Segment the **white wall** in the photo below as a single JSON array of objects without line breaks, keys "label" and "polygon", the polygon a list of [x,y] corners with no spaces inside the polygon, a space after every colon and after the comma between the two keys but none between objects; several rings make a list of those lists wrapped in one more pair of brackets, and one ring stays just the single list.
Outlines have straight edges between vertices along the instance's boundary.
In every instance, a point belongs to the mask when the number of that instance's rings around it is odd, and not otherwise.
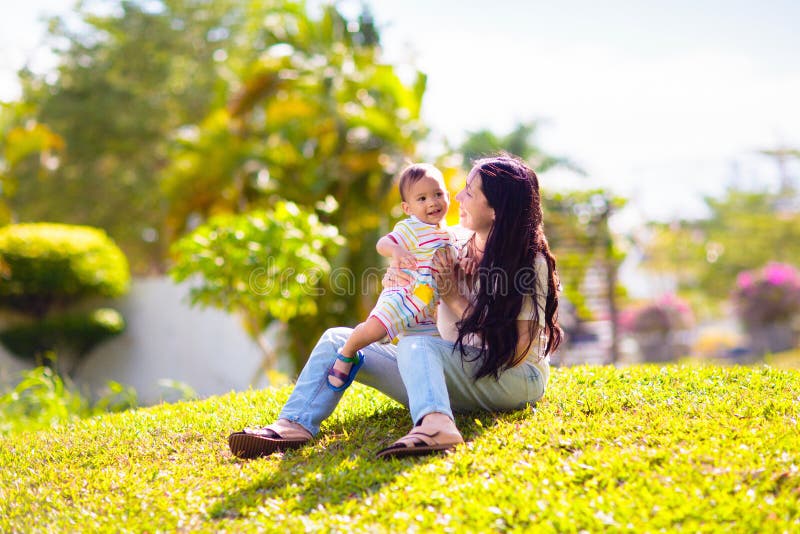
[{"label": "white wall", "polygon": [[[130,292],[123,298],[109,304],[122,313],[127,323],[126,331],[121,335],[97,347],[80,365],[75,376],[78,385],[95,393],[103,389],[110,379],[134,387],[138,393],[140,404],[151,404],[174,395],[174,391],[166,389],[157,383],[162,379],[176,380],[189,384],[201,397],[246,389],[261,360],[261,353],[244,331],[237,318],[215,309],[190,308],[188,298],[189,284],[177,285],[167,278],[134,279]],[[30,365],[6,354],[0,349],[0,380]]]},{"label": "white wall", "polygon": [[20,372],[30,367],[30,365],[27,360],[22,360],[8,353],[4,346],[0,345],[0,386],[7,384],[11,382],[15,382],[14,378],[17,377]]}]

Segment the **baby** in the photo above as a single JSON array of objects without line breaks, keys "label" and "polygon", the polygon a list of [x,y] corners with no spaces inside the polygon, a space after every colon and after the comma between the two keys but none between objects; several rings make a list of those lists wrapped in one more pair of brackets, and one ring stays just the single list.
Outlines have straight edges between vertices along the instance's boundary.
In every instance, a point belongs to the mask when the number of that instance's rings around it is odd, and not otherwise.
[{"label": "baby", "polygon": [[406,286],[384,289],[366,321],[361,323],[355,328],[339,353],[335,362],[329,371],[328,386],[337,391],[344,391],[353,380],[364,359],[361,349],[388,336],[392,340],[400,334],[427,335],[438,336],[435,315],[435,307],[438,302],[438,293],[435,286],[432,269],[432,257],[439,248],[450,246],[454,241],[449,232],[439,227],[448,210],[449,198],[441,172],[430,164],[413,164],[401,172],[399,184],[403,212],[409,217],[398,222],[392,231],[377,242],[377,251],[382,255],[393,259],[393,264],[414,275],[415,283]]}]

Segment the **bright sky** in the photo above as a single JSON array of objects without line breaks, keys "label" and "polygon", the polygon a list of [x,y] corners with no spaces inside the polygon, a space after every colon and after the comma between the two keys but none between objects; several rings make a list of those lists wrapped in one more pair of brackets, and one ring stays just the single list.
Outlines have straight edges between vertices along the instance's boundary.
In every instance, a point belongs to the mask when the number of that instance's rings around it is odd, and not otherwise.
[{"label": "bright sky", "polygon": [[[800,147],[800,2],[794,0],[671,0],[667,3],[653,0],[564,0],[557,2],[546,0],[369,0],[382,32],[386,58],[393,63],[413,64],[429,75],[423,116],[438,140],[445,135],[454,144],[462,139],[465,131],[486,127],[505,133],[518,121],[544,120],[538,140],[548,151],[571,158],[588,172],[584,179],[563,171],[552,171],[542,176],[542,187],[606,187],[633,200],[628,218],[632,221],[701,213],[701,194],[717,194],[730,182],[745,186],[777,186],[777,166],[756,151],[779,146]],[[44,31],[36,16],[65,10],[65,0],[29,0],[0,8],[0,99],[17,95],[13,72],[27,60],[46,68],[46,55],[33,53]],[[360,5],[360,0],[345,0],[341,4],[345,12]],[[789,168],[800,179],[800,164]]]}]

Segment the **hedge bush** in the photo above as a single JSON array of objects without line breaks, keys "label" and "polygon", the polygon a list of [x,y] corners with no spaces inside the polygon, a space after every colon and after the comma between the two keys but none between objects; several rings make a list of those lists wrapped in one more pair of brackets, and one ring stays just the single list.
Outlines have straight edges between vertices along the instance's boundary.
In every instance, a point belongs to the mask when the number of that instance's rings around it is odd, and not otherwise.
[{"label": "hedge bush", "polygon": [[66,306],[87,297],[118,297],[126,292],[130,282],[129,266],[126,257],[113,241],[102,230],[84,226],[45,223],[12,224],[0,229],[0,306],[42,318],[53,306]]},{"label": "hedge bush", "polygon": [[88,313],[65,314],[15,326],[0,332],[0,341],[5,347],[18,356],[32,359],[49,351],[60,353],[64,351],[80,356],[87,354],[98,344],[123,332],[126,325],[122,316],[115,309],[101,308]]}]

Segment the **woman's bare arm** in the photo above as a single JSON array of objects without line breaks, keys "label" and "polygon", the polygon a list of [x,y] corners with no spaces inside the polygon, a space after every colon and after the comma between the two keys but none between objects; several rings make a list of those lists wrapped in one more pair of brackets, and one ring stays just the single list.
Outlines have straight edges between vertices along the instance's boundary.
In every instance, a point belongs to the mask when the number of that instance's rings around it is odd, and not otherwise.
[{"label": "woman's bare arm", "polygon": [[533,327],[535,336],[539,329],[533,326],[533,321],[527,320],[518,320],[517,325],[518,339],[514,361],[519,361],[525,358],[530,351],[537,339],[534,339],[532,344],[531,341],[531,328]]}]

